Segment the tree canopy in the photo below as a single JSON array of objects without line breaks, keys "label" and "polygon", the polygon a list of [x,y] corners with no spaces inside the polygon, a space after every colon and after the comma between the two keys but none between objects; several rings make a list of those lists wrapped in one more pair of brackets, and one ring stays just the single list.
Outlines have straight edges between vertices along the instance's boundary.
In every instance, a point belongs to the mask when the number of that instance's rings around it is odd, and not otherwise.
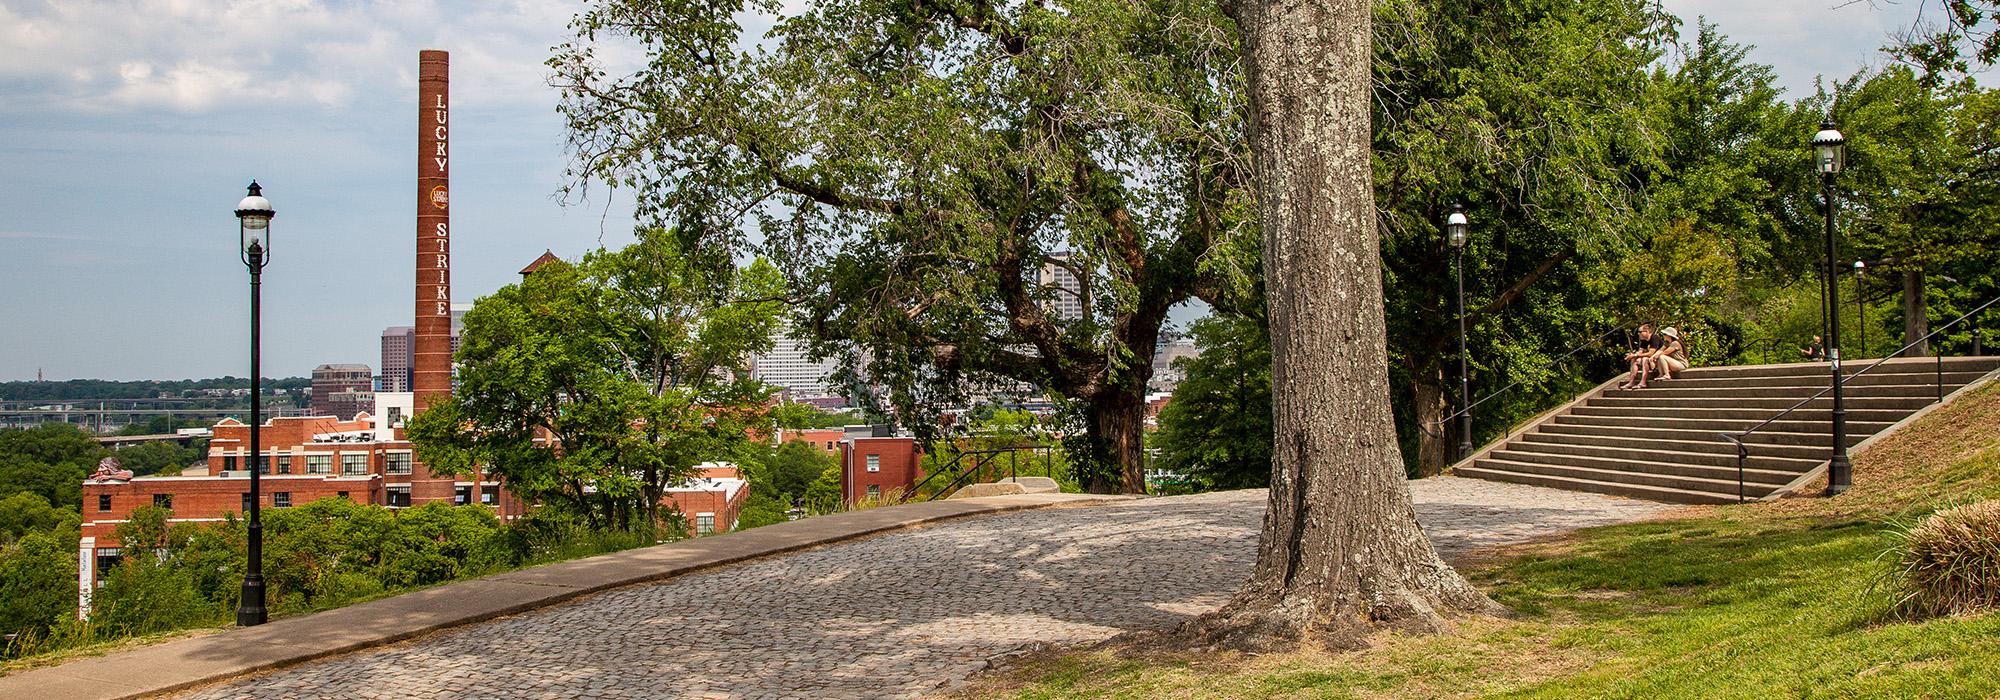
[{"label": "tree canopy", "polygon": [[463,473],[480,464],[523,498],[577,513],[599,527],[627,528],[656,522],[663,490],[696,476],[699,463],[737,454],[755,429],[769,429],[775,419],[766,388],[746,377],[749,354],[769,348],[783,282],[768,263],[758,261],[740,271],[724,257],[705,255],[680,232],[648,228],[631,247],[593,252],[577,265],[549,265],[479,301],[466,316],[464,340],[457,356],[459,387],[450,400],[430,407],[411,422],[410,433],[423,460],[434,470]]},{"label": "tree canopy", "polygon": [[[1151,357],[1168,309],[1198,297],[1220,307],[1240,303],[1250,285],[1254,240],[1241,152],[1242,115],[1234,40],[1214,5],[1196,2],[935,3],[906,0],[833,0],[782,13],[775,3],[600,0],[577,18],[577,37],[552,59],[570,127],[576,175],[636,189],[641,216],[725,240],[752,225],[792,284],[797,319],[826,354],[847,357],[847,369],[882,385],[903,423],[922,432],[934,431],[936,411],[984,392],[1025,386],[1063,401],[1077,420],[1087,480],[1095,490],[1142,488],[1141,418]],[[599,39],[632,39],[646,51],[646,65],[626,75],[608,74],[597,59]],[[776,24],[765,37],[745,36],[740,17],[769,14]]]}]

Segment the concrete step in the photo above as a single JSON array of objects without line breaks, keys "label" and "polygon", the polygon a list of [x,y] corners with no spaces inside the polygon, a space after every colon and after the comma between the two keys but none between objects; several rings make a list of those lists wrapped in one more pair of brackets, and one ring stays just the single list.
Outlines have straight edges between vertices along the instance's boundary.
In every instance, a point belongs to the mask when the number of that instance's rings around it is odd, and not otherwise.
[{"label": "concrete step", "polygon": [[[1526,429],[1479,458],[1453,471],[1461,476],[1680,503],[1732,503],[1740,496],[1759,499],[1823,463],[1830,455],[1831,395],[1819,395],[1828,384],[1832,366],[1820,362],[1780,365],[1696,368],[1640,391],[1609,390]],[[2000,357],[1896,359],[1871,367],[1872,363],[1851,361],[1842,369],[1849,378],[1843,385],[1848,444],[1860,442],[1936,401],[1941,389],[1946,394],[2000,367]],[[1738,472],[1736,447],[1719,433],[1738,433],[1755,427],[1758,431],[1744,438],[1749,452]]]},{"label": "concrete step", "polygon": [[[1633,438],[1653,440],[1692,441],[1714,440],[1726,444],[1718,435],[1718,430],[1681,429],[1654,427],[1597,426],[1553,423],[1543,423],[1532,434],[1555,435],[1582,435],[1612,438]],[[1763,446],[1788,445],[1812,447],[1825,451],[1830,443],[1830,435],[1823,425],[1819,432],[1780,432],[1767,429],[1751,434],[1746,441],[1755,450]],[[1848,437],[1850,445],[1857,444],[1868,437],[1850,431]]]},{"label": "concrete step", "polygon": [[[1535,444],[1567,445],[1582,448],[1629,450],[1654,453],[1696,453],[1717,455],[1729,460],[1727,464],[1733,467],[1736,454],[1736,446],[1713,433],[1696,433],[1699,437],[1691,439],[1675,439],[1605,435],[1597,431],[1587,431],[1582,433],[1530,432],[1509,444],[1509,448],[1526,449]],[[1764,458],[1780,458],[1808,460],[1815,464],[1828,458],[1830,451],[1827,438],[1821,436],[1818,444],[1754,444],[1748,464],[1760,464]],[[1580,452],[1587,455],[1604,457],[1617,455]],[[1774,468],[1789,468],[1783,463],[1769,463]],[[1700,462],[1707,465],[1715,462]]]},{"label": "concrete step", "polygon": [[[1511,470],[1512,464],[1497,460],[1480,460],[1477,466],[1457,468],[1453,473],[1458,476],[1514,483],[1675,503],[1696,504],[1711,504],[1734,503],[1739,501],[1733,491],[1726,495],[1713,491],[1680,489],[1631,483],[1621,481],[1561,476]],[[1749,499],[1760,498],[1776,488],[1747,487],[1746,492]],[[1621,475],[1606,475],[1617,480]]]},{"label": "concrete step", "polygon": [[[1824,376],[1830,373],[1830,366],[1823,362],[1769,365],[1745,365],[1690,368],[1682,374],[1690,378],[1738,378],[1788,376]],[[1864,375],[1911,373],[1926,371],[1935,372],[1940,358],[1897,358],[1884,362]],[[2000,367],[2000,356],[1977,357],[1941,357],[1945,372],[1966,371],[1989,372]],[[1843,367],[1843,374],[1853,374],[1873,364],[1874,360],[1848,360]]]},{"label": "concrete step", "polygon": [[[1615,407],[1584,404],[1572,408],[1571,414],[1579,416],[1746,419],[1760,422],[1777,414],[1778,410],[1759,408],[1678,407],[1665,408],[1653,407]],[[1893,423],[1908,415],[1909,411],[1890,409],[1859,409],[1847,408],[1846,413],[1848,422],[1874,422]],[[1823,423],[1831,420],[1831,410],[1800,409],[1784,416],[1786,420]]]},{"label": "concrete step", "polygon": [[[1689,406],[1693,401],[1688,398],[1676,398],[1647,390],[1633,392],[1613,392],[1589,401],[1592,406],[1673,408]],[[1863,396],[1844,399],[1844,407],[1848,409],[1893,409],[1913,412],[1935,401],[1935,397],[1880,398]],[[1729,398],[1706,401],[1702,404],[1723,408],[1761,408],[1784,410],[1800,403],[1800,398]],[[1830,396],[1812,400],[1801,405],[1801,409],[1829,409],[1833,403]]]},{"label": "concrete step", "polygon": [[[1704,466],[1687,466],[1683,464],[1644,464],[1645,468],[1606,468],[1530,460],[1501,456],[1491,460],[1497,464],[1488,464],[1488,468],[1548,476],[1563,476],[1599,482],[1623,482],[1645,486],[1712,492],[1736,497],[1736,470]],[[1768,470],[1749,470],[1744,470],[1744,492],[1761,492],[1765,494],[1798,478],[1798,474]]]},{"label": "concrete step", "polygon": [[[1724,399],[1787,398],[1795,401],[1827,391],[1825,386],[1748,386],[1744,387],[1721,385],[1698,387],[1684,386],[1679,379],[1661,382],[1655,382],[1642,389],[1609,389],[1602,398],[1635,398],[1683,401],[1694,399]],[[1848,398],[1936,398],[1938,391],[1935,383],[1918,384],[1884,384],[1851,386],[1843,385],[1843,395]],[[1946,384],[1943,392],[1948,393],[1962,385]]]},{"label": "concrete step", "polygon": [[[1522,443],[1490,453],[1489,458],[1515,462],[1582,468],[1606,472],[1622,472],[1670,477],[1726,479],[1733,484],[1737,474],[1734,457],[1701,453],[1669,453],[1637,451],[1604,454],[1609,456],[1582,454],[1577,448],[1546,443]],[[1820,460],[1795,460],[1771,458],[1745,464],[1746,473],[1754,471],[1770,483],[1783,484],[1819,464]],[[1687,486],[1653,480],[1653,484],[1681,487]]]},{"label": "concrete step", "polygon": [[[1828,387],[1829,372],[1809,375],[1735,378],[1697,375],[1685,372],[1660,385],[1687,388],[1811,387],[1814,391]],[[1897,384],[1935,385],[1938,378],[1933,372],[1925,371],[1905,373],[1884,373],[1876,372],[1848,377],[1845,386],[1852,387]],[[1962,386],[1984,375],[1986,371],[1946,371],[1942,378],[1948,388]]]}]

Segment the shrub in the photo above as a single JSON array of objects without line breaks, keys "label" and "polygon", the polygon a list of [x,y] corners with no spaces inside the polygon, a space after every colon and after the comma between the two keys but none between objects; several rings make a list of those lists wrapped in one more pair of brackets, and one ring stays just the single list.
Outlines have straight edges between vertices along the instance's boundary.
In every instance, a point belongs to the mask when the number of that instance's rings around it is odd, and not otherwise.
[{"label": "shrub", "polygon": [[1891,532],[1896,543],[1889,553],[1895,558],[1901,594],[1898,607],[1903,613],[1915,616],[1961,615],[2000,608],[2000,500],[1989,500],[1942,510],[1913,525]]}]

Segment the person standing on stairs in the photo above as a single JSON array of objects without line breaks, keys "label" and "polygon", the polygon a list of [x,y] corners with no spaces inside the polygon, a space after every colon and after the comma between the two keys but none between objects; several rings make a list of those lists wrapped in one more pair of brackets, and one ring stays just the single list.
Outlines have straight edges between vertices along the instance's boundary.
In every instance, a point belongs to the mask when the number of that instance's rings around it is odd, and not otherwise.
[{"label": "person standing on stairs", "polygon": [[1655,333],[1650,322],[1639,326],[1639,342],[1637,348],[1625,354],[1623,358],[1630,366],[1631,374],[1627,381],[1620,384],[1618,388],[1623,389],[1645,388],[1648,371],[1650,372],[1652,357],[1665,347],[1664,339]]},{"label": "person standing on stairs", "polygon": [[[1671,380],[1673,375],[1688,368],[1689,362],[1685,347],[1676,328],[1667,327],[1660,333],[1667,339],[1663,348],[1656,352],[1653,365],[1658,380]],[[1643,378],[1640,387],[1644,387]]]}]

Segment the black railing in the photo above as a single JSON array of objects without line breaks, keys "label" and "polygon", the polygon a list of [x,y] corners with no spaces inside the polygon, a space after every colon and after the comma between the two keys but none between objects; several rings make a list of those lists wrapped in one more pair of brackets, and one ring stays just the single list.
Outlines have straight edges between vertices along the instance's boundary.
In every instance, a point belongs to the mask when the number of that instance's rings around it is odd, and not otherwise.
[{"label": "black railing", "polygon": [[[1031,454],[1031,463],[1035,453],[1040,453],[1044,463],[1044,475],[1052,476],[1052,446],[1034,443],[1006,447],[974,450],[953,450],[954,456],[948,466],[936,472],[928,474],[902,494],[897,503],[909,502],[923,492],[925,486],[942,477],[942,486],[924,500],[934,501],[947,496],[963,486],[974,482],[987,473],[989,465],[994,465],[994,476],[1004,473],[1010,479],[1017,477],[1018,458],[1006,460],[1004,472],[1000,470],[996,462],[1001,455],[1013,455],[1025,451]],[[967,457],[973,457],[973,464],[968,468],[963,466]]]},{"label": "black railing", "polygon": [[[1932,330],[1923,337],[1908,343],[1897,350],[1871,362],[1861,369],[1850,374],[1844,374],[1830,381],[1828,387],[1795,403],[1769,418],[1746,430],[1734,433],[1726,432],[1717,434],[1734,445],[1737,458],[1739,503],[1746,501],[1745,464],[1749,456],[1749,447],[1745,441],[1749,436],[1831,392],[1834,380],[1844,387],[1853,380],[1868,373],[1889,360],[1899,357],[1913,348],[1928,343],[1950,329],[1980,314],[2000,301],[2000,296],[1981,304],[1959,317]],[[1942,377],[1943,353],[1934,352],[1935,366],[1936,402],[1942,402],[1945,393]],[[1978,327],[1973,329],[1973,356],[1981,355]],[[1845,446],[1830,445],[1830,452]]]},{"label": "black railing", "polygon": [[[1528,379],[1519,379],[1468,404],[1457,411],[1447,416],[1429,424],[1432,429],[1441,431],[1444,426],[1477,407],[1516,388],[1529,381]],[[1549,361],[1546,366],[1554,366],[1589,348],[1601,346],[1604,339],[1632,327],[1629,322],[1617,326],[1573,348]],[[1502,439],[1511,438],[1515,422],[1509,421]]]}]

